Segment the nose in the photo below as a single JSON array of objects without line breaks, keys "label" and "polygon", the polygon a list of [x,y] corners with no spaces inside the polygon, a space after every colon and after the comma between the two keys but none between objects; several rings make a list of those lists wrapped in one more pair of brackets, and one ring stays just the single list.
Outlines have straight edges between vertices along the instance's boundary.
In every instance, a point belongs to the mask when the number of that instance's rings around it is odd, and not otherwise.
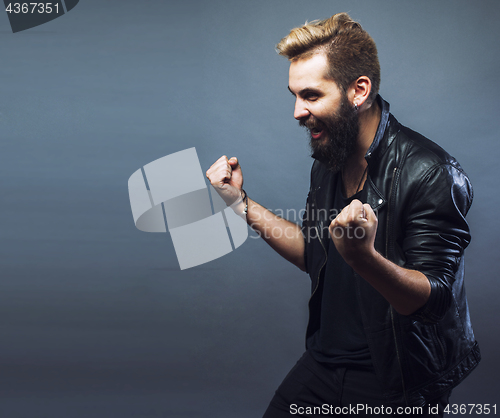
[{"label": "nose", "polygon": [[299,98],[297,98],[295,102],[294,114],[294,118],[298,120],[300,120],[310,115],[309,111],[305,105],[304,101]]}]

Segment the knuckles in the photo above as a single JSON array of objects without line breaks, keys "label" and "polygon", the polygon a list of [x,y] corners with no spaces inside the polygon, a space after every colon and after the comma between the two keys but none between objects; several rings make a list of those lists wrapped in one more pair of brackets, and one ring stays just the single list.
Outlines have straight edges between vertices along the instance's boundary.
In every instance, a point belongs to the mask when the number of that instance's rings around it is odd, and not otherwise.
[{"label": "knuckles", "polygon": [[220,182],[221,180],[230,179],[232,175],[232,168],[226,155],[223,155],[207,170],[205,174],[208,180],[214,185]]}]

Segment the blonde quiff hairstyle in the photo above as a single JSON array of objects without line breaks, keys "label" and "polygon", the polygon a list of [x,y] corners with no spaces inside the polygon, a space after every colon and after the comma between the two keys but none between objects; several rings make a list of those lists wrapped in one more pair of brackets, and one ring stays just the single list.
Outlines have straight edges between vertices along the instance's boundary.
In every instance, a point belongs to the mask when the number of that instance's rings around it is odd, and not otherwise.
[{"label": "blonde quiff hairstyle", "polygon": [[372,103],[378,93],[380,82],[380,67],[375,43],[369,34],[363,30],[360,24],[352,20],[348,13],[339,13],[329,18],[311,22],[291,30],[291,32],[277,44],[276,49],[279,54],[286,57],[291,61],[307,58],[317,53],[326,53],[329,65],[328,77],[334,80],[341,89],[346,92],[351,83],[361,76],[366,76],[371,79],[372,86],[368,101]]}]

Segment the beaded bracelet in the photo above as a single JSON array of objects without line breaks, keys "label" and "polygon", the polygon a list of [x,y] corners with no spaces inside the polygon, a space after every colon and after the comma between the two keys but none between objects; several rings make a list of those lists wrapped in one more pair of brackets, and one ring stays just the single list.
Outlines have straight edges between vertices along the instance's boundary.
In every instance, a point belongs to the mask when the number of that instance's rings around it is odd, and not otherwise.
[{"label": "beaded bracelet", "polygon": [[244,193],[244,198],[242,195],[242,199],[245,203],[245,208],[243,212],[246,216],[248,212],[248,196],[245,190],[243,189],[240,190]]}]

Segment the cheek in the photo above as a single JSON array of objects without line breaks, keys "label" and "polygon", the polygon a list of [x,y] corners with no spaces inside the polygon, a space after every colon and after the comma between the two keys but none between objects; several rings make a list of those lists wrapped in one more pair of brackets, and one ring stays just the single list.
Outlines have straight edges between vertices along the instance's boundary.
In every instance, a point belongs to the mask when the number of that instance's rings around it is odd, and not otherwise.
[{"label": "cheek", "polygon": [[333,109],[335,109],[331,103],[322,101],[318,101],[309,109],[311,109],[311,113],[317,117],[319,119],[326,119],[330,117],[335,113]]}]

